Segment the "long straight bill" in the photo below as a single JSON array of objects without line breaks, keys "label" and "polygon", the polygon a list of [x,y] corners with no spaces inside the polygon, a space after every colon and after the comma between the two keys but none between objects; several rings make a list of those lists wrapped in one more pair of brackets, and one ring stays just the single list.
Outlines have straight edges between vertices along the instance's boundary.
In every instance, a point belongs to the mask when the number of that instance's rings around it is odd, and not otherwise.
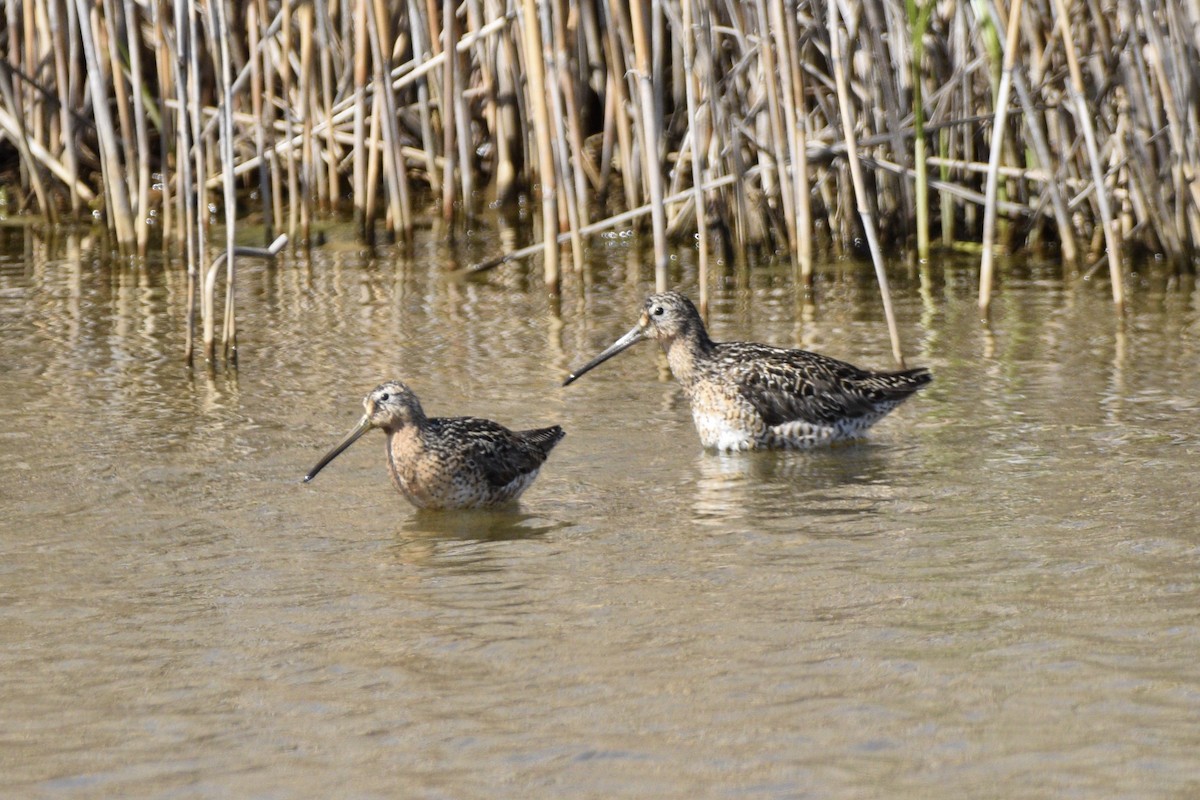
[{"label": "long straight bill", "polygon": [[327,453],[306,475],[302,481],[309,482],[329,463],[355,442],[359,438],[372,428],[369,418],[365,415],[353,430],[347,435],[343,441]]},{"label": "long straight bill", "polygon": [[593,359],[582,367],[572,372],[564,382],[562,386],[567,386],[592,369],[642,340],[644,336],[642,325],[638,325],[632,329]]}]

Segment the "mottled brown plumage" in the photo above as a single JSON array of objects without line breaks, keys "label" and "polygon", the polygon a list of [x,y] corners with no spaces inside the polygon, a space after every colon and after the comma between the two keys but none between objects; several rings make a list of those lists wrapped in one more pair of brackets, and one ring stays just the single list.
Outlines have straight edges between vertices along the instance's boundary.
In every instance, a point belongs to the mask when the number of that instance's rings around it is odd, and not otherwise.
[{"label": "mottled brown plumage", "polygon": [[753,343],[712,341],[693,303],[678,292],[649,295],[637,325],[607,349],[567,378],[565,386],[591,369],[642,340],[655,339],[664,347],[670,368],[691,402],[694,421],[703,446],[720,450],[800,449],[857,437],[933,378],[925,368],[893,372],[872,372],[818,353]]},{"label": "mottled brown plumage", "polygon": [[378,386],[364,398],[365,416],[344,440],[319,461],[305,477],[305,483],[370,429],[381,428],[387,435],[388,469],[394,485],[414,506],[425,509],[454,509],[492,507],[515,500],[532,484],[549,453],[565,433],[560,426],[514,432],[491,420],[471,417],[427,418],[415,394],[404,383],[393,381]]}]

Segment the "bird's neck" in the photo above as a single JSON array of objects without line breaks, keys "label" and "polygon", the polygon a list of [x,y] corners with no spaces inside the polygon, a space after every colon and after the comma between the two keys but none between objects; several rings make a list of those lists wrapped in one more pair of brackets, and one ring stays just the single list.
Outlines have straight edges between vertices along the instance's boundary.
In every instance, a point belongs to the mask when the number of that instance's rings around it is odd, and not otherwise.
[{"label": "bird's neck", "polygon": [[699,363],[711,354],[715,345],[703,330],[687,332],[662,344],[672,373],[685,389],[689,389],[697,379],[697,371]]},{"label": "bird's neck", "polygon": [[399,427],[386,430],[389,458],[400,461],[410,459],[425,449],[425,442],[422,427],[411,424],[406,424]]}]

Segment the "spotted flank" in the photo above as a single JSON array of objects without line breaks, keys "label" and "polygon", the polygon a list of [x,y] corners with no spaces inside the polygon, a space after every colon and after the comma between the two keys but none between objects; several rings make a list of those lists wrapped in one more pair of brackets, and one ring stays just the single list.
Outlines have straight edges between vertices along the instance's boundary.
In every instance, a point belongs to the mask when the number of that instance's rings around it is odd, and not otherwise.
[{"label": "spotted flank", "polygon": [[395,487],[414,506],[424,509],[460,509],[494,507],[514,501],[533,483],[543,463],[565,432],[558,426],[514,432],[491,420],[471,417],[427,418],[415,394],[404,384],[395,380],[376,387],[363,399],[365,413],[359,424],[309,471],[304,480],[311,481],[321,469],[373,427],[382,429],[387,436],[386,449],[390,476]]},{"label": "spotted flank", "polygon": [[649,296],[637,325],[591,361],[570,375],[564,385],[642,340],[655,339],[662,345],[671,370],[690,401],[694,423],[704,447],[724,451],[760,449],[804,449],[857,438],[932,379],[929,370],[922,368],[893,372],[873,372],[817,353],[753,343],[712,341],[693,303],[680,293],[668,292]]}]

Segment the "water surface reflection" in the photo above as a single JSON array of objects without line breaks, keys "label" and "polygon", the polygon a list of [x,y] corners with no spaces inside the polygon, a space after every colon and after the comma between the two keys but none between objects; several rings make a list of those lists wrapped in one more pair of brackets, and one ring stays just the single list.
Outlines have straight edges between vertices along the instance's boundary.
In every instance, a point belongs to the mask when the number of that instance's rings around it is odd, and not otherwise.
[{"label": "water surface reflection", "polygon": [[[1,794],[137,796],[480,796],[548,793],[575,797],[748,795],[845,797],[1186,796],[1198,783],[1200,499],[1189,481],[1200,453],[1200,310],[1192,284],[1142,275],[1125,325],[1114,322],[1106,295],[1038,263],[1006,268],[989,331],[978,326],[970,264],[895,274],[897,309],[912,363],[931,366],[936,382],[856,444],[822,452],[715,455],[700,450],[686,404],[653,347],[639,348],[564,391],[565,369],[624,330],[652,280],[636,247],[626,239],[597,248],[580,286],[571,276],[560,304],[545,299],[536,270],[506,266],[483,281],[460,281],[435,268],[455,255],[432,235],[408,252],[340,246],[247,266],[239,278],[240,369],[186,370],[181,360],[185,287],[179,269],[111,263],[85,238],[49,240],[23,230],[0,256],[0,610]],[[478,414],[517,428],[560,423],[568,434],[514,510],[450,515],[415,512],[388,484],[380,437],[349,450],[315,487],[299,477],[358,417],[363,390],[393,376],[410,382],[433,414]],[[869,270],[848,262],[822,266],[813,303],[799,303],[771,264],[721,279],[713,298],[712,335],[811,347],[854,361],[885,366],[888,344]],[[690,252],[678,253],[677,283],[695,295]]]}]

